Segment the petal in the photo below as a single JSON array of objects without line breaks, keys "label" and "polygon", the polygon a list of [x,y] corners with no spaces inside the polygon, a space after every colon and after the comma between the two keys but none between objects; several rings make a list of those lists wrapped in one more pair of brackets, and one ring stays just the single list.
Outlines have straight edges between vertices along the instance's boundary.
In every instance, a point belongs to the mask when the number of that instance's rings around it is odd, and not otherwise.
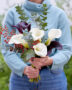
[{"label": "petal", "polygon": [[29,24],[27,28],[28,29],[28,33],[31,29],[31,24]]},{"label": "petal", "polygon": [[13,35],[10,40],[9,43],[10,44],[17,43],[15,44],[20,44],[21,43],[23,39],[21,38],[23,38],[23,34],[16,34],[18,35]]},{"label": "petal", "polygon": [[61,30],[59,29],[51,29],[48,33],[48,37],[51,39],[60,38],[62,34]]},{"label": "petal", "polygon": [[19,32],[23,34],[23,30],[25,30],[27,28],[29,32],[31,28],[31,24],[29,24],[25,22],[21,22],[23,21],[19,22],[16,26],[12,26],[12,27],[16,27],[17,28]]},{"label": "petal", "polygon": [[32,28],[30,32],[31,32],[32,36],[34,41],[37,40],[41,39],[44,35],[44,31],[43,30],[39,30],[39,28]]},{"label": "petal", "polygon": [[62,45],[58,42],[56,41],[52,41],[50,45],[47,47],[48,53],[48,55],[51,54],[52,49],[55,48],[59,50],[62,50]]},{"label": "petal", "polygon": [[[47,54],[47,49],[46,45],[42,43],[38,43],[38,44],[33,46],[34,50],[36,54],[37,55],[41,57],[45,57]],[[39,50],[37,50],[38,47]]]}]

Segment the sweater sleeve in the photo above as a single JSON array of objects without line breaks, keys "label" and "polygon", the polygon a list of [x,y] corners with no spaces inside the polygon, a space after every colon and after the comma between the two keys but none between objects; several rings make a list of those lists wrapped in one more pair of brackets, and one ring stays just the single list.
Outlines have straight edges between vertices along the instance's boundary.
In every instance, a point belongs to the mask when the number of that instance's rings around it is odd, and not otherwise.
[{"label": "sweater sleeve", "polygon": [[[3,33],[1,36],[1,42],[2,50],[1,50],[4,57],[4,59],[7,64],[12,71],[18,75],[21,76],[23,75],[24,69],[27,65],[28,64],[25,64],[19,56],[14,52],[6,49],[6,45],[8,47],[10,46],[4,42],[5,38],[3,37]],[[14,25],[14,18],[13,11],[11,10],[9,10],[6,15],[4,19],[3,26],[7,25],[5,26],[8,28],[8,32],[12,32],[10,31],[13,30],[12,25]],[[3,32],[4,32],[4,31],[3,30]]]},{"label": "sweater sleeve", "polygon": [[71,36],[71,32],[69,22],[67,17],[65,13],[63,12],[62,12],[59,17],[58,29],[61,29],[62,31],[62,35],[60,39],[57,40],[62,44],[63,48],[62,50],[57,50],[57,52],[52,56],[50,57],[53,59],[53,63],[51,69],[52,70],[54,70],[63,69],[64,65],[68,62],[72,54],[72,45]]}]

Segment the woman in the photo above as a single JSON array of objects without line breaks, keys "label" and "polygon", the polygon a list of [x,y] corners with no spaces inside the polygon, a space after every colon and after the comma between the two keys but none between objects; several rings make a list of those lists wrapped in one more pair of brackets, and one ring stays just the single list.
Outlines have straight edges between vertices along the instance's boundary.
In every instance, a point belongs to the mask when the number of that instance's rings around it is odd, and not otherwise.
[{"label": "woman", "polygon": [[[9,90],[40,90],[67,90],[67,80],[63,70],[64,65],[67,63],[71,56],[72,51],[71,50],[71,35],[70,28],[67,17],[64,12],[64,11],[50,4],[50,0],[26,0],[23,6],[24,10],[25,10],[28,17],[32,17],[30,15],[31,11],[36,12],[40,15],[43,9],[42,7],[42,3],[46,3],[48,8],[48,15],[47,13],[48,20],[47,18],[48,27],[47,27],[49,30],[54,28],[63,30],[62,31],[62,35],[60,39],[56,39],[63,45],[63,49],[61,50],[57,50],[55,49],[53,50],[51,55],[43,58],[34,58],[34,59],[33,63],[30,59],[30,63],[34,65],[36,68],[37,69],[32,68],[28,63],[24,63],[19,56],[19,55],[14,52],[7,50],[3,47],[5,44],[3,36],[2,37],[2,48],[3,46],[2,52],[4,56],[4,58],[9,67],[12,71],[11,78],[10,76],[10,81]],[[20,21],[18,13],[17,13],[15,8],[14,7],[10,9],[5,17],[4,24],[5,25],[8,27],[9,32],[14,29],[13,28],[12,25],[16,25]],[[33,83],[29,82],[29,79],[32,78],[37,78],[40,73],[41,79],[38,83]],[[32,27],[36,26],[34,25],[36,24],[32,23]],[[46,33],[46,38],[47,36],[48,30]]]}]

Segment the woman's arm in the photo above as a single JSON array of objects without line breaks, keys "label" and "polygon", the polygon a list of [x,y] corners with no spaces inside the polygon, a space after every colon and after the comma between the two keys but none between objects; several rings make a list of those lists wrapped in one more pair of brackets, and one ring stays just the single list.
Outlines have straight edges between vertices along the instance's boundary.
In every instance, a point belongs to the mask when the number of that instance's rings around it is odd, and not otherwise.
[{"label": "woman's arm", "polygon": [[[9,46],[8,47],[10,46],[4,42],[4,38],[5,39],[2,34],[1,39],[2,53],[4,57],[5,62],[7,63],[9,67],[12,71],[20,76],[22,76],[23,72],[24,74],[24,68],[28,65],[24,63],[21,59],[21,58],[18,57],[15,52],[8,50],[7,51],[5,46]],[[14,15],[13,10],[15,9],[11,10],[13,9],[9,10],[4,19],[3,27],[4,26],[6,25],[8,29],[8,32],[11,32],[13,30],[12,25],[14,25]]]},{"label": "woman's arm", "polygon": [[62,50],[57,50],[57,51],[53,56],[49,57],[48,56],[43,58],[34,58],[34,61],[31,61],[30,59],[30,63],[32,63],[35,67],[40,69],[41,67],[46,66],[51,66],[51,70],[54,70],[63,69],[63,67],[69,60],[72,54],[72,45],[71,36],[71,32],[69,24],[67,17],[63,11],[62,11],[59,17],[58,29],[61,29],[62,31],[62,35],[60,39],[58,41],[62,44],[63,48]]},{"label": "woman's arm", "polygon": [[52,69],[51,67],[52,70],[59,69],[63,69],[63,67],[69,60],[72,54],[72,46],[71,33],[69,22],[67,17],[65,13],[64,14],[63,10],[59,17],[58,29],[61,29],[62,31],[62,36],[59,40],[59,42],[63,45],[63,49],[61,50],[57,50],[57,51],[54,56],[50,57],[53,59]]}]

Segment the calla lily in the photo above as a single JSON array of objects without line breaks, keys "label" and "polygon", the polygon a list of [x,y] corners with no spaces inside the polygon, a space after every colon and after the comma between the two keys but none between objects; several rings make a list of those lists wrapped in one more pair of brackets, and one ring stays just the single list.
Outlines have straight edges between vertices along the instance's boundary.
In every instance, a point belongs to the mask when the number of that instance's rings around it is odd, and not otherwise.
[{"label": "calla lily", "polygon": [[59,29],[51,29],[48,34],[48,37],[52,40],[56,38],[60,38],[62,34],[61,30]]},{"label": "calla lily", "polygon": [[59,50],[62,50],[62,45],[58,42],[56,41],[52,41],[48,47],[47,46],[48,54],[49,55],[50,55],[52,51],[53,48],[55,48]]},{"label": "calla lily", "polygon": [[23,39],[23,34],[16,34],[18,35],[13,35],[9,41],[8,43],[11,44],[20,44],[24,46],[25,48],[29,48],[29,46],[27,42]]},{"label": "calla lily", "polygon": [[37,55],[41,57],[45,57],[47,54],[47,49],[46,45],[42,43],[38,43],[38,44],[33,46],[36,56]]},{"label": "calla lily", "polygon": [[60,38],[62,34],[61,30],[59,29],[51,29],[48,33],[48,39],[45,44],[48,46],[49,44],[50,46],[51,41],[56,38]]},{"label": "calla lily", "polygon": [[29,32],[31,28],[31,24],[29,24],[25,22],[21,22],[19,23],[15,26],[11,26],[14,27],[16,27],[21,34],[23,34],[23,30],[27,29],[28,31]]},{"label": "calla lily", "polygon": [[40,28],[32,28],[30,32],[31,32],[32,36],[34,41],[39,40],[41,41],[41,39],[44,35],[44,31],[39,29]]}]

